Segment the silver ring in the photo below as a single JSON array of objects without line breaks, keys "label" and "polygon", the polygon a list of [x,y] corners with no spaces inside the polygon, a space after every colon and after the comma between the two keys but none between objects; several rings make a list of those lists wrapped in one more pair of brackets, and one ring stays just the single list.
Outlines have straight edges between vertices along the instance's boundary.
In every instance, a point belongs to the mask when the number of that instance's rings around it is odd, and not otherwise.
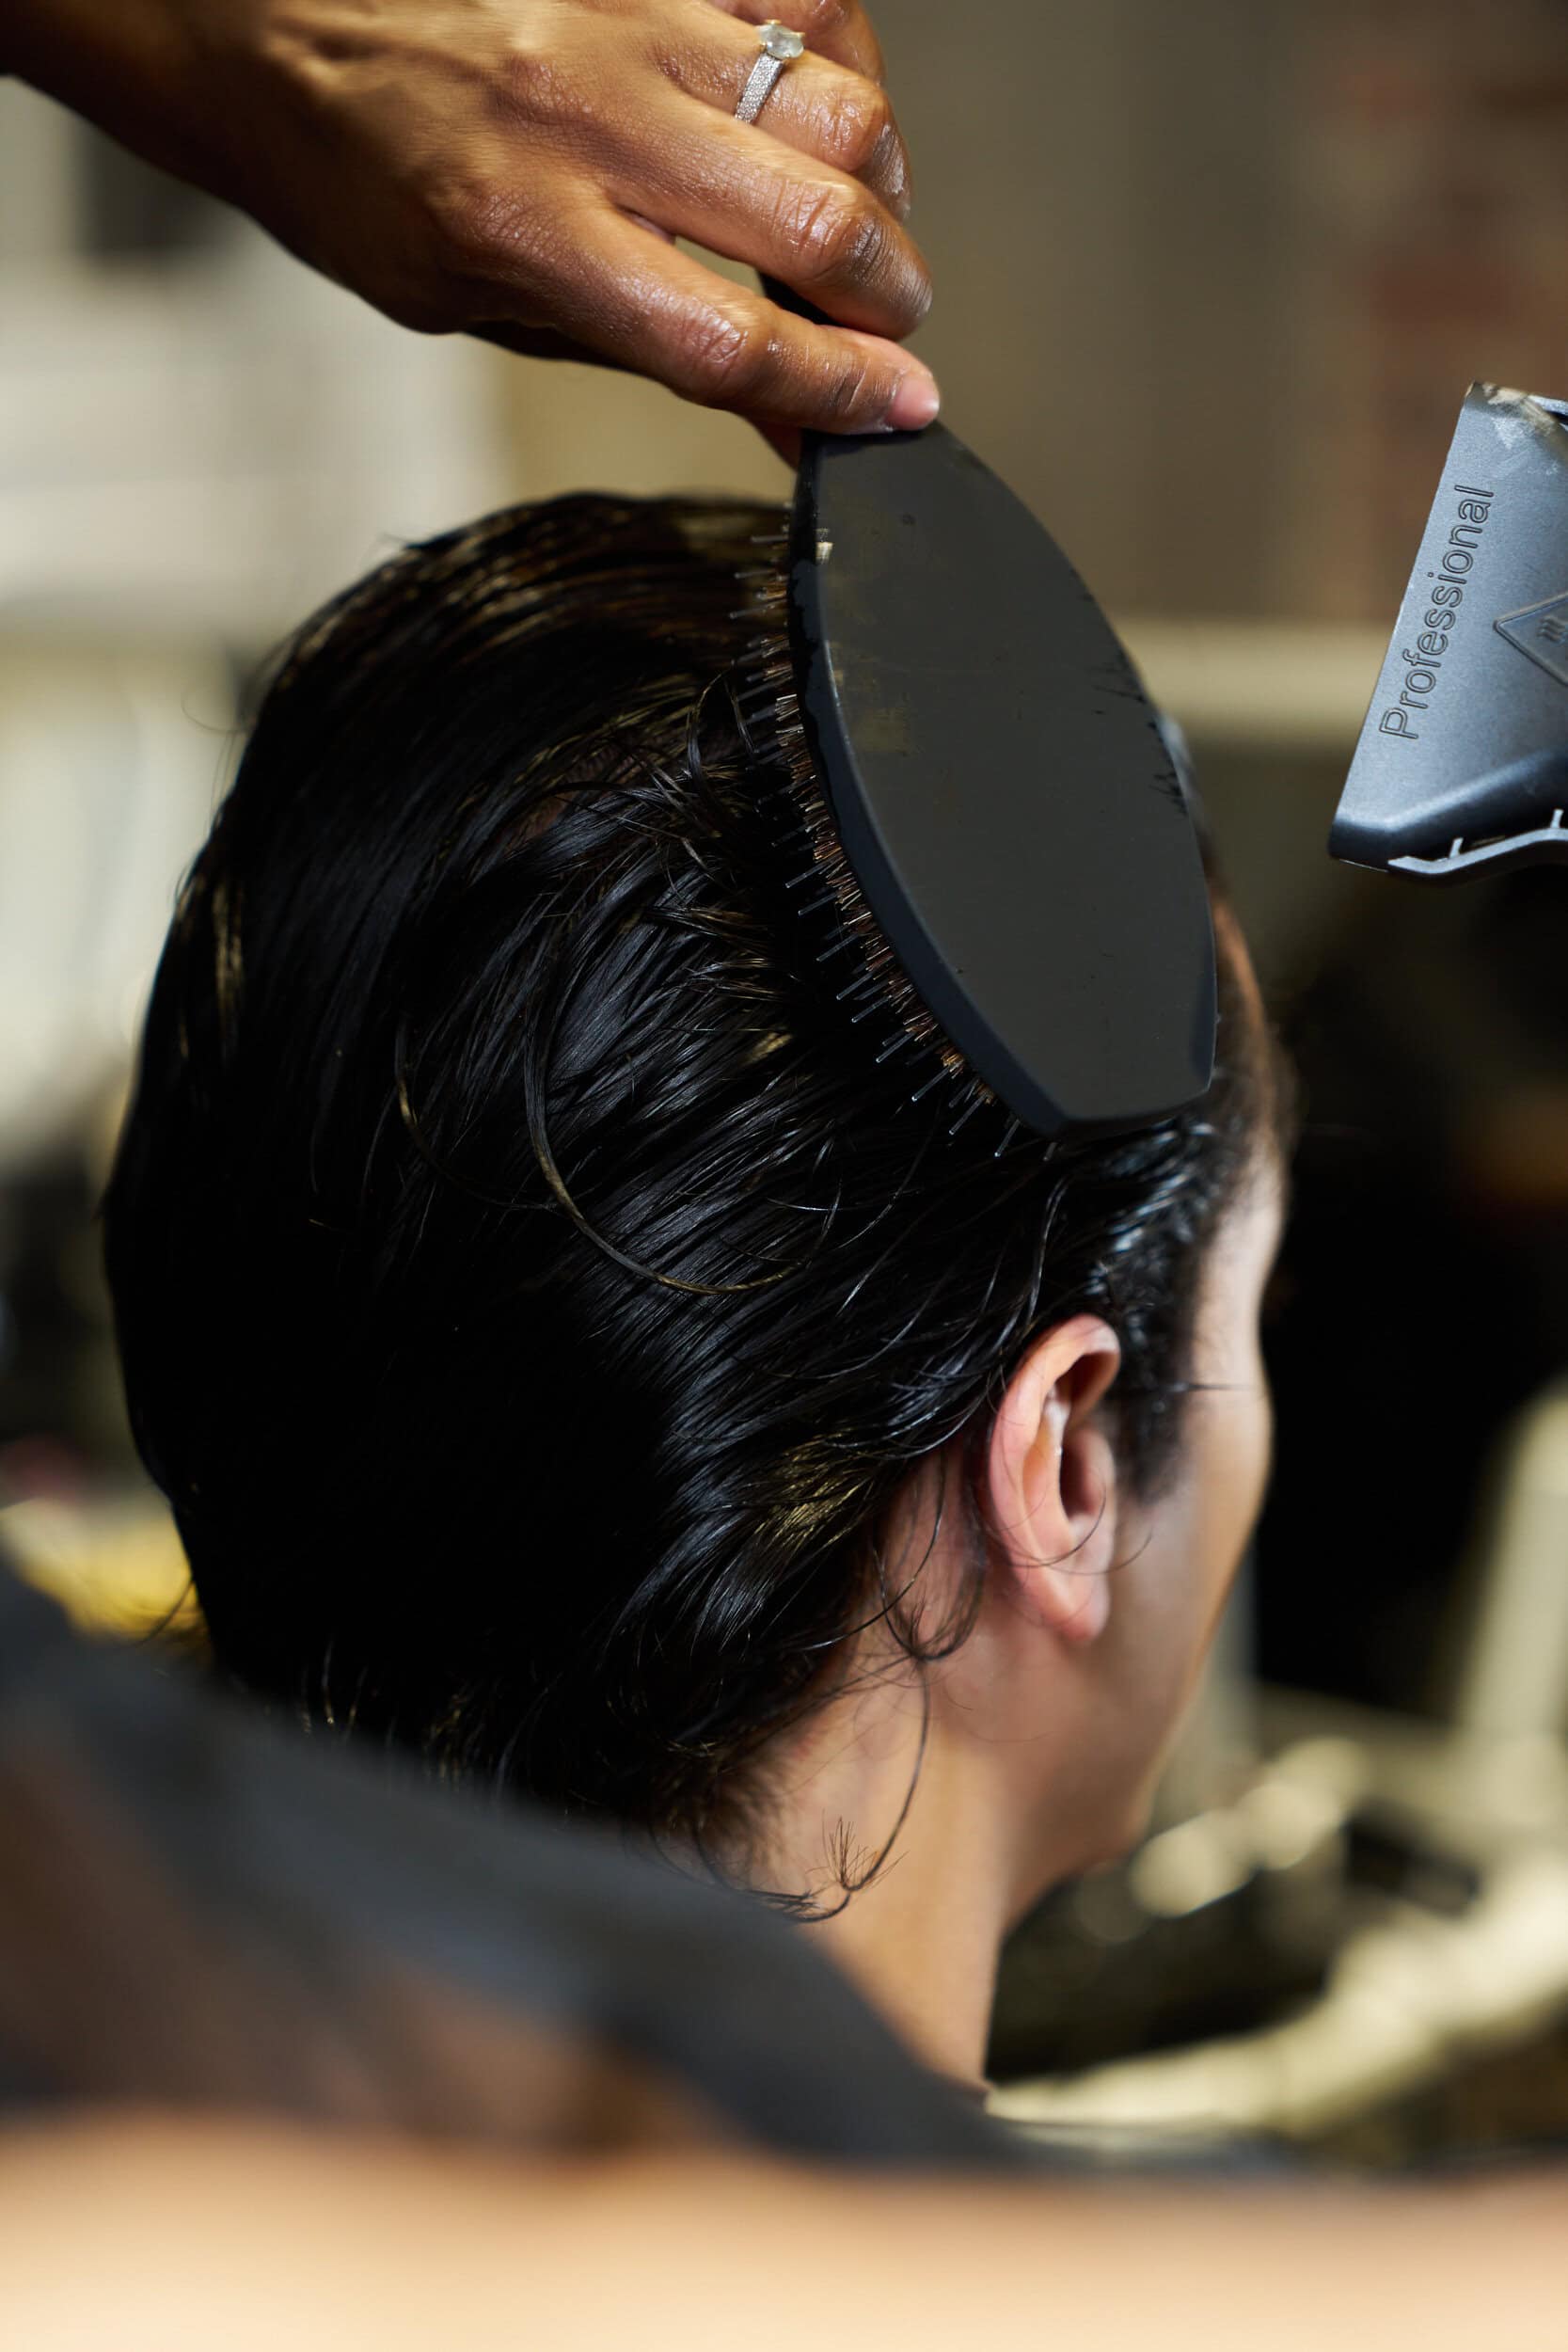
[{"label": "silver ring", "polygon": [[759,55],[736,107],[736,119],[745,123],[753,123],[786,67],[802,55],[805,45],[801,34],[771,19],[758,28]]}]

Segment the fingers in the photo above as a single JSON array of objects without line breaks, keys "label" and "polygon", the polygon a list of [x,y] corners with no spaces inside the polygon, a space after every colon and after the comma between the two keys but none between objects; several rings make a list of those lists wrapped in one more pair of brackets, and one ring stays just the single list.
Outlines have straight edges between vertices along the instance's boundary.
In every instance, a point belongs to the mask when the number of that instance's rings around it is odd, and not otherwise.
[{"label": "fingers", "polygon": [[722,124],[710,112],[675,101],[671,123],[640,157],[636,184],[610,184],[610,195],[666,229],[784,281],[844,325],[900,341],[918,326],[930,306],[930,282],[924,260],[907,232],[863,183],[828,167],[811,162],[749,126]]},{"label": "fingers", "polygon": [[[901,221],[911,206],[911,177],[908,151],[889,99],[880,82],[808,53],[787,66],[775,83],[755,130],[862,180]],[[723,28],[719,39],[696,40],[667,58],[665,72],[689,95],[731,117],[759,52],[739,26]]]},{"label": "fingers", "polygon": [[861,0],[711,0],[712,5],[747,25],[758,25],[771,18],[801,33],[811,52],[878,82],[883,78],[882,50]]},{"label": "fingers", "polygon": [[[431,215],[446,315],[424,323],[460,325],[534,356],[581,357],[645,374],[689,399],[776,427],[857,433],[919,429],[935,416],[939,400],[929,370],[896,347],[927,312],[930,292],[925,262],[902,224],[909,182],[902,137],[878,77],[881,63],[859,0],[651,0],[644,14],[617,0],[570,18],[580,39],[543,56],[522,47],[510,56],[500,112],[505,128],[464,174],[449,179]],[[759,123],[737,123],[733,109],[760,52],[752,27],[771,11],[823,46],[785,66]],[[735,286],[673,244],[678,235],[748,264],[777,282],[769,293]],[[784,307],[793,294],[823,315],[801,317]],[[526,136],[529,172],[519,177],[515,159]]]},{"label": "fingers", "polygon": [[562,333],[546,327],[529,326],[511,321],[477,321],[464,330],[475,338],[519,357],[598,366],[611,372],[619,372],[626,364],[574,341]]},{"label": "fingers", "polygon": [[[748,288],[735,285],[609,209],[581,224],[568,270],[546,302],[560,331],[602,358],[653,377],[695,403],[777,423],[847,433],[920,428],[937,413],[935,383],[922,364],[884,338],[796,319]],[[487,331],[505,337],[504,288],[493,275],[488,289]],[[536,318],[541,294],[532,270],[523,299],[529,315]]]}]

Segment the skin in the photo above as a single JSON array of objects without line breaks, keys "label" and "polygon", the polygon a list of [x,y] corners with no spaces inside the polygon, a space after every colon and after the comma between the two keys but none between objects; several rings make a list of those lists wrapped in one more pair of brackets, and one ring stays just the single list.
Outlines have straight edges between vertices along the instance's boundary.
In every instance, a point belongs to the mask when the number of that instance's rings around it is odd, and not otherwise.
[{"label": "skin", "polygon": [[[832,1843],[847,1829],[861,1858],[876,1855],[891,1836],[913,1782],[914,1797],[883,1871],[813,1931],[928,2064],[963,2080],[979,2079],[1001,1942],[1008,1930],[1051,1884],[1123,1853],[1142,1834],[1162,1766],[1199,1672],[1263,1498],[1273,1423],[1258,1334],[1262,1295],[1281,1234],[1283,1183],[1271,1145],[1211,1245],[1198,1298],[1191,1396],[1179,1474],[1149,1502],[1131,1494],[1117,1466],[1110,1412],[1120,1353],[1112,1329],[1084,1315],[1044,1333],[1010,1384],[991,1433],[985,1471],[990,1531],[979,1617],[953,1658],[917,1677],[884,1634],[867,1637],[855,1662],[855,1685],[771,1759],[767,1883],[815,1889],[833,1902]],[[955,1449],[931,1479],[911,1489],[894,1548],[938,1613],[963,1590],[971,1536],[957,1494],[962,1466]],[[934,1544],[931,1535],[936,1481],[947,1490]]]},{"label": "skin", "polygon": [[[815,2342],[946,2346],[972,2337],[1247,2348],[1375,2340],[1385,2350],[1560,2344],[1560,2251],[1568,2208],[1560,2174],[1388,2195],[1070,2189],[819,2178],[735,2156],[526,2166],[245,2124],[135,2117],[0,2134],[0,2249],[9,2330],[19,2344],[337,2345],[372,2332],[386,2352],[466,2331],[494,2344],[798,2345],[801,2248],[807,2248]],[[638,369],[689,397],[777,424],[919,426],[936,411],[929,374],[893,347],[927,307],[925,271],[903,231],[908,170],[864,15],[846,0],[772,0],[768,11],[812,34],[816,58],[786,75],[760,133],[729,121],[763,8],[714,0],[5,0],[0,63],[101,123],[132,149],[245,207],[300,255],[408,326],[481,330],[521,350]],[[960,2020],[949,2036],[933,1997],[905,2021],[917,2047],[960,2073],[972,2062],[1001,1927],[1040,1883],[1131,1836],[1257,1507],[1268,1416],[1256,1368],[1256,1297],[1278,1217],[1267,1170],[1215,1248],[1199,1345],[1218,1388],[1197,1405],[1187,1474],[1150,1514],[1121,1495],[1101,1406],[1117,1368],[1114,1335],[1086,1318],[1045,1336],[1007,1395],[988,1464],[997,1549],[981,1625],[933,1691],[931,1747],[898,1871],[823,1931],[898,2015],[900,1978],[951,1986]],[[812,1851],[811,1817],[881,1820],[912,1756],[909,1696],[889,1684],[836,1724],[837,1752],[798,1756],[783,1844]],[[681,233],[771,271],[841,323],[808,326],[673,251]],[[982,1931],[944,1949],[939,1920],[971,1913]]]},{"label": "skin", "polygon": [[65,2352],[172,2352],[221,2344],[229,2352],[373,2344],[384,2352],[457,2342],[578,2352],[634,2344],[647,2352],[798,2352],[804,2333],[816,2352],[950,2352],[953,2344],[1093,2345],[1097,2352],[1319,2352],[1323,2344],[1376,2345],[1380,2352],[1557,2352],[1562,2342],[1561,2249],[1568,2201],[1560,2174],[1499,2174],[1481,2183],[1387,2190],[955,2180],[825,2174],[733,2151],[721,2156],[663,2151],[591,2162],[526,2162],[247,2123],[135,2116],[0,2135],[0,2239],[8,2343]]},{"label": "skin", "polygon": [[[402,323],[425,331],[474,330],[528,355],[592,361],[644,373],[693,402],[739,412],[767,427],[855,432],[924,426],[937,412],[930,372],[897,347],[929,307],[927,270],[903,224],[911,201],[908,156],[883,85],[880,47],[858,0],[3,0],[0,65],[85,115],[137,153],[245,209],[298,256]],[[786,69],[755,126],[732,119],[759,47],[754,26],[769,14],[804,34],[810,52]],[[828,323],[804,321],[675,248],[677,235],[765,271],[816,305]]]}]

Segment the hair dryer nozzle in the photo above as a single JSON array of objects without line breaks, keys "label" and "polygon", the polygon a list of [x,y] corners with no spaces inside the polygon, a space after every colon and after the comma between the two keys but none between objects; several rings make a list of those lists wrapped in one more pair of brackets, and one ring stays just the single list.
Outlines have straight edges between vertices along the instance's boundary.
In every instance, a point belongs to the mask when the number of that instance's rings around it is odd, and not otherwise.
[{"label": "hair dryer nozzle", "polygon": [[1347,862],[1441,882],[1568,854],[1568,404],[1477,383],[1466,395],[1440,485],[1331,831],[1330,854]]}]

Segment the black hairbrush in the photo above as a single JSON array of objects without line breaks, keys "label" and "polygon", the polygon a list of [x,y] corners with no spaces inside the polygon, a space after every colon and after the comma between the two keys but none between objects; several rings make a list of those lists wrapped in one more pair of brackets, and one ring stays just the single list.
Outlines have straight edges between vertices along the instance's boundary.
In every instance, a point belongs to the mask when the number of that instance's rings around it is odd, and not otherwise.
[{"label": "black hairbrush", "polygon": [[919,435],[806,437],[783,566],[759,565],[749,580],[752,607],[766,628],[741,704],[749,729],[776,736],[811,847],[798,888],[834,915],[851,1017],[871,1025],[878,1058],[908,1071],[914,1094],[949,1081],[956,1122],[988,1100],[1039,1135],[1123,1130],[1152,1123],[1202,1095],[1212,1078],[1216,990],[1211,909],[1196,831],[1155,712],[1110,625],[1047,531],[961,442],[939,424]]}]

